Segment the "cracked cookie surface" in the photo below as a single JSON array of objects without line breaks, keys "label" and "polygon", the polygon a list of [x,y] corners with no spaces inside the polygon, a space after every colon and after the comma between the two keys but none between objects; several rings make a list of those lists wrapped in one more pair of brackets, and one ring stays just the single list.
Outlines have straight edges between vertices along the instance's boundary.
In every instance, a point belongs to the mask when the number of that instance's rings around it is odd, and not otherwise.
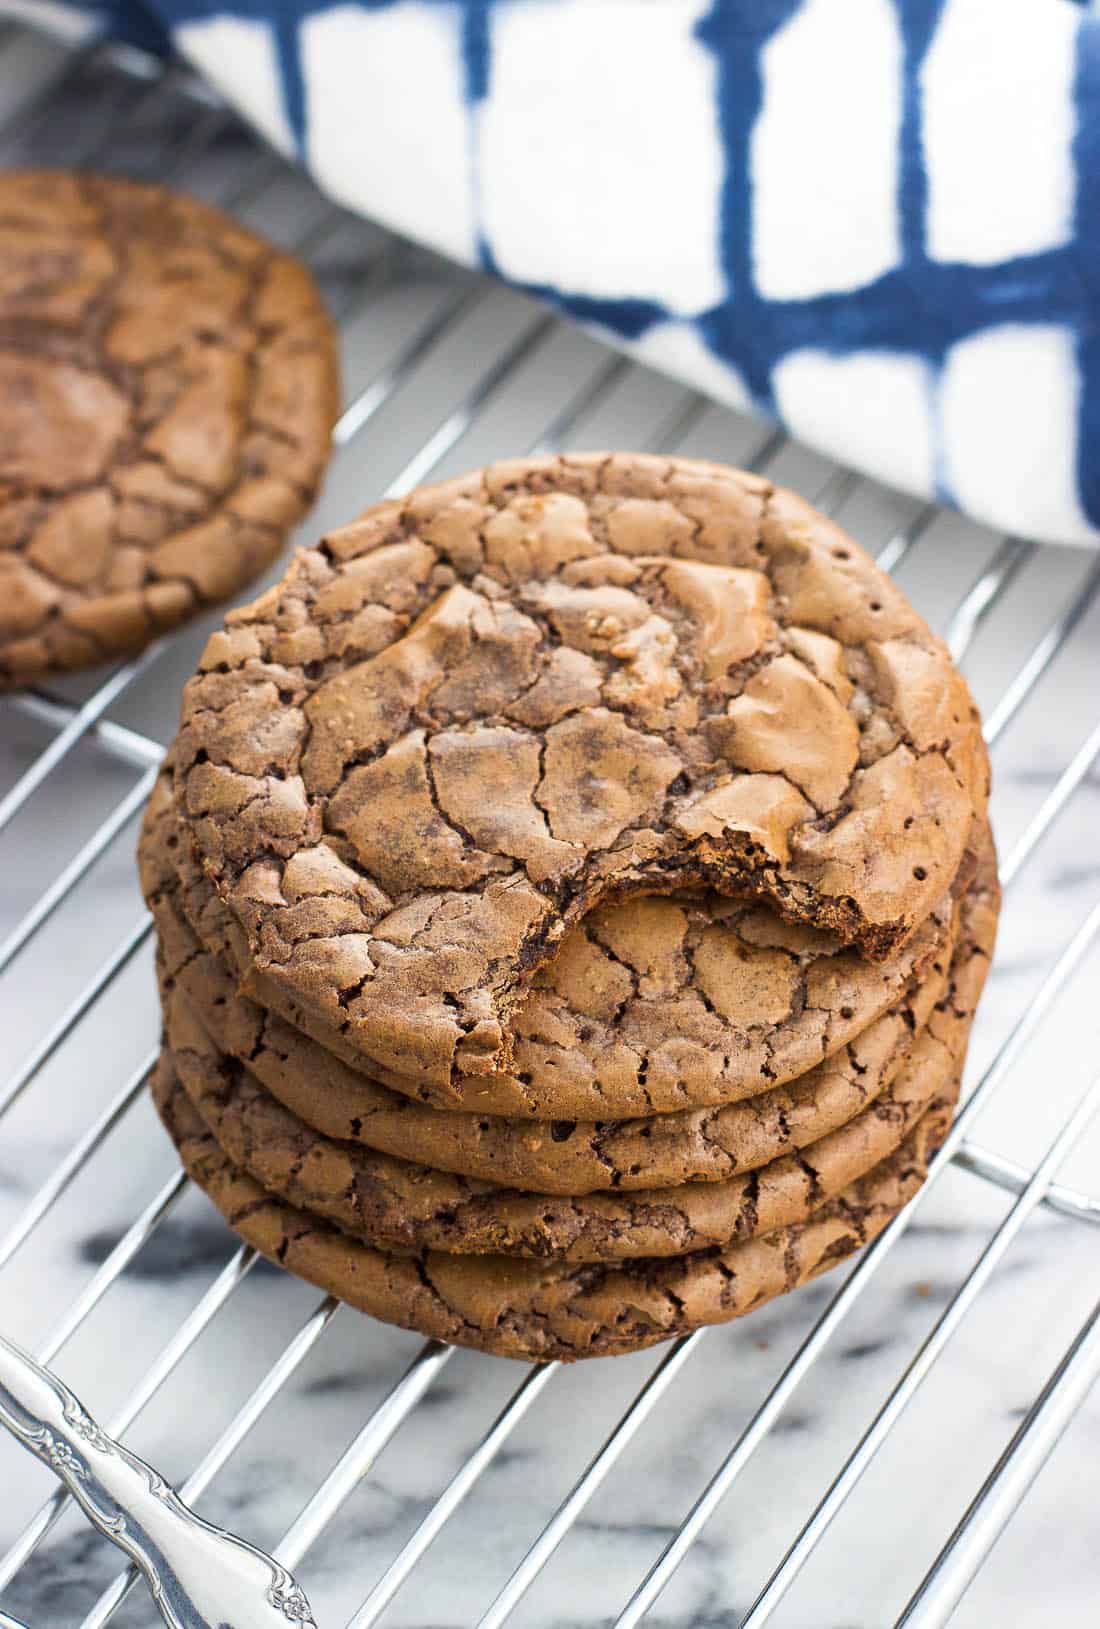
[{"label": "cracked cookie surface", "polygon": [[[661,1149],[662,1119],[592,1129],[613,1133],[606,1159],[644,1160],[625,1169],[634,1177],[614,1192],[565,1191],[551,1198],[455,1175],[319,1135],[276,1100],[243,1064],[221,1052],[179,985],[164,991],[165,1044],[178,1079],[227,1158],[268,1191],[379,1248],[552,1257],[577,1261],[677,1255],[742,1240],[805,1218],[894,1151],[933,1101],[950,1092],[961,1074],[970,1027],[987,970],[995,917],[978,882],[950,970],[930,977],[921,998],[916,1035],[898,1018],[905,1042],[892,1033],[858,1054],[830,1081],[807,1079],[805,1095],[761,1113],[759,1125],[722,1124],[731,1111],[717,1111],[710,1128],[693,1127],[695,1142],[710,1153],[709,1181],[667,1180],[668,1149]],[[673,1148],[689,1145],[689,1127],[681,1127]],[[615,1146],[624,1131],[630,1135],[625,1150]]]},{"label": "cracked cookie surface", "polygon": [[[621,1192],[699,1182],[721,1182],[816,1141],[875,1102],[905,1064],[937,1005],[942,1005],[951,941],[904,998],[822,1064],[792,1082],[733,1105],[618,1121],[530,1121],[442,1112],[402,1097],[355,1073],[278,1018],[236,993],[231,977],[200,943],[166,891],[155,898],[167,1031],[175,1046],[174,1007],[191,1013],[215,1045],[254,1077],[260,1092],[283,1106],[302,1133],[321,1132],[323,1142],[358,1145],[430,1167],[536,1193],[576,1196],[612,1188]],[[992,844],[987,840],[961,908],[961,931],[951,962],[952,1014],[969,1022],[992,953],[999,901]]]},{"label": "cracked cookie surface", "polygon": [[[700,891],[680,897],[641,896],[602,905],[567,933],[554,959],[536,975],[513,1020],[514,1058],[511,1070],[481,1077],[460,1094],[422,1084],[415,1095],[440,1108],[554,1121],[679,1113],[688,1105],[722,1104],[766,1092],[833,1056],[899,1000],[946,948],[954,900],[946,898],[904,947],[883,964],[870,964],[820,931],[785,923],[765,906]],[[140,844],[143,887],[167,941],[179,936],[181,911],[200,940],[256,994],[257,1001],[299,1028],[276,1044],[314,1079],[328,1078],[333,1065],[322,1053],[325,1029],[287,999],[279,987],[250,974],[231,920],[195,859],[173,801],[167,767],[150,803]],[[353,1069],[364,1065],[353,1049],[342,1044],[332,1049]],[[203,970],[191,973],[191,989],[204,1010],[215,998],[195,989]],[[380,1071],[380,1082],[408,1092],[409,1082]],[[180,946],[175,962],[194,950]]]},{"label": "cracked cookie surface", "polygon": [[308,1016],[313,1035],[390,1077],[450,1094],[458,1107],[477,1105],[484,1080],[513,1066],[516,1017],[533,975],[554,956],[569,928],[614,894],[672,892],[690,883],[765,900],[793,924],[823,930],[880,962],[901,948],[949,890],[987,793],[988,766],[972,699],[946,653],[896,588],[844,534],[796,498],[753,476],[698,462],[624,455],[582,455],[503,464],[378,507],[297,558],[280,586],[228,618],[187,688],[174,768],[181,810],[204,867],[237,927],[248,969]]},{"label": "cracked cookie surface", "polygon": [[609,1263],[523,1260],[497,1255],[470,1256],[434,1251],[407,1254],[376,1249],[351,1238],[320,1218],[273,1196],[227,1159],[177,1080],[168,1054],[163,1055],[151,1085],[156,1106],[190,1176],[240,1235],[271,1260],[369,1314],[438,1339],[520,1359],[570,1361],[637,1350],[701,1327],[737,1318],[841,1262],[876,1236],[920,1188],[930,1159],[949,1127],[956,1089],[931,1105],[898,1149],[808,1218],[726,1246],[669,1259],[659,1257]]},{"label": "cracked cookie surface", "polygon": [[8,172],[0,176],[0,686],[29,682],[49,671],[87,667],[144,646],[160,633],[241,590],[272,563],[289,529],[310,504],[329,457],[330,433],[340,403],[335,333],[307,269],[213,208],[157,186],[82,173]]}]

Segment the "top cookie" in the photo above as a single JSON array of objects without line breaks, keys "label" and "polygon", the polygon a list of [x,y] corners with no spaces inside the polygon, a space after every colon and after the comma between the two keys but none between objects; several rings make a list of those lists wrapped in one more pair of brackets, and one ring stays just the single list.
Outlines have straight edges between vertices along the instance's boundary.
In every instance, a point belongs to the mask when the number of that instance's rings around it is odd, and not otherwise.
[{"label": "top cookie", "polygon": [[878,960],[898,949],[950,888],[987,791],[988,767],[974,704],[947,653],[895,587],[847,536],[801,501],[752,475],[689,460],[594,454],[506,463],[378,507],[296,558],[283,581],[214,635],[186,692],[176,755],[177,793],[206,870],[244,931],[254,966],[370,1062],[402,1077],[440,1083],[505,1066],[512,1055],[508,1022],[533,971],[552,956],[567,927],[611,893],[670,891],[688,882],[768,898],[785,917],[829,931]]},{"label": "top cookie", "polygon": [[49,670],[81,668],[142,646],[157,634],[248,584],[271,562],[289,528],[308,507],[326,463],[339,394],[335,334],[306,268],[212,208],[158,187],[82,174],[11,171],[0,176],[0,685],[29,681]]}]

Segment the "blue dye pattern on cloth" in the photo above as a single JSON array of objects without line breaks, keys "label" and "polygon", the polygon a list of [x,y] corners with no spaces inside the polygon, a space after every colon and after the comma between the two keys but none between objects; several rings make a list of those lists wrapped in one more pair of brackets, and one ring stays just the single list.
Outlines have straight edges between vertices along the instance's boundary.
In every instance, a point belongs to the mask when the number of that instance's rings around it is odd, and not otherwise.
[{"label": "blue dye pattern on cloth", "polygon": [[167,37],[282,149],[297,155],[336,199],[543,298],[662,368],[735,405],[750,406],[865,472],[1019,534],[1080,543],[1100,540],[1100,14],[1062,0],[700,0],[114,0],[82,4],[107,32],[150,46]]}]

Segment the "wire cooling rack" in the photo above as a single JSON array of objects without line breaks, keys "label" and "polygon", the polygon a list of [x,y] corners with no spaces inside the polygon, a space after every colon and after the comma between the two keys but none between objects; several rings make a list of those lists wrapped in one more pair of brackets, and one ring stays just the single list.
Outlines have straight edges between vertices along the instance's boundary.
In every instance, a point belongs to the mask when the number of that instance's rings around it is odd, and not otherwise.
[{"label": "wire cooling rack", "polygon": [[[0,32],[0,163],[79,164],[171,182],[227,207],[310,260],[342,325],[348,395],[326,492],[301,534],[311,538],[385,493],[530,447],[634,445],[748,463],[804,491],[870,546],[946,636],[980,696],[993,756],[1006,903],[998,962],[976,1030],[967,1100],[918,1200],[856,1264],[727,1329],[700,1332],[654,1353],[566,1370],[483,1359],[373,1324],[269,1269],[231,1239],[177,1169],[142,1092],[157,1046],[149,927],[133,878],[134,829],[206,628],[190,629],[108,674],[5,698],[0,706],[0,958],[4,1006],[0,1125],[0,1325],[52,1364],[115,1431],[171,1474],[184,1497],[298,1568],[322,1624],[636,1624],[801,1626],[1096,1623],[1093,1533],[1099,1417],[1084,1402],[1100,1368],[1100,1161],[1085,1129],[1098,1100],[1095,994],[1100,923],[1100,561],[989,532],[884,490],[622,358],[519,296],[450,267],[331,206],[186,75],[129,50],[67,49],[12,26]],[[31,1629],[155,1620],[117,1556],[78,1524],[48,1476],[0,1442],[0,1602]]]}]

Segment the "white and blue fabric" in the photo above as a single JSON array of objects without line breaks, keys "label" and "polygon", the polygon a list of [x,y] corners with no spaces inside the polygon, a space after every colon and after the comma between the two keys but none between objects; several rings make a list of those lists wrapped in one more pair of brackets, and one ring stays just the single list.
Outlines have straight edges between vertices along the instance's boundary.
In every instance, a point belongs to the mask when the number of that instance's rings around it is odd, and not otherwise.
[{"label": "white and blue fabric", "polygon": [[531,291],[715,397],[775,417],[799,437],[872,475],[1022,536],[1079,543],[1100,541],[1100,13],[1067,0],[343,0],[115,0],[82,8],[98,28],[181,52],[280,148],[298,156],[332,197],[412,237]]}]

